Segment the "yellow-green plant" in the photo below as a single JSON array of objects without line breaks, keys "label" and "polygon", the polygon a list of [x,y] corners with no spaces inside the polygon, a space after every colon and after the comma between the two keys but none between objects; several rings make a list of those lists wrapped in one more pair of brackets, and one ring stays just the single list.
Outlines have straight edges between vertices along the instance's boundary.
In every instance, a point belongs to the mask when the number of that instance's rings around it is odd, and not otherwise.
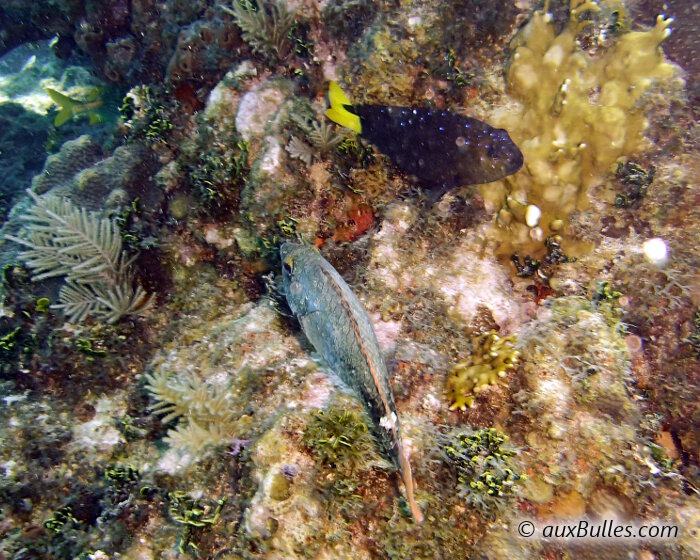
[{"label": "yellow-green plant", "polygon": [[469,360],[460,362],[453,366],[448,376],[446,387],[447,398],[450,402],[450,410],[464,409],[473,405],[475,394],[504,377],[507,371],[513,368],[517,365],[519,353],[514,347],[515,341],[515,335],[501,337],[493,331],[472,338],[472,354]]}]

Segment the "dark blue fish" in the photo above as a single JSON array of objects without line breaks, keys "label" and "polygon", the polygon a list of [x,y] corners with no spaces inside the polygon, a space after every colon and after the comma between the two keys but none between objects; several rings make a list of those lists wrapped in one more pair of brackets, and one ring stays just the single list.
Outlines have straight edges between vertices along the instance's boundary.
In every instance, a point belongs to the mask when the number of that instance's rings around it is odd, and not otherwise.
[{"label": "dark blue fish", "polygon": [[325,114],[333,121],[357,132],[374,144],[399,168],[405,172],[416,176],[429,192],[429,196],[435,200],[451,189],[458,186],[493,182],[518,171],[523,165],[523,155],[505,130],[495,128],[481,121],[450,112],[420,108],[374,105],[352,105],[335,81],[330,83],[329,94],[331,107]]}]

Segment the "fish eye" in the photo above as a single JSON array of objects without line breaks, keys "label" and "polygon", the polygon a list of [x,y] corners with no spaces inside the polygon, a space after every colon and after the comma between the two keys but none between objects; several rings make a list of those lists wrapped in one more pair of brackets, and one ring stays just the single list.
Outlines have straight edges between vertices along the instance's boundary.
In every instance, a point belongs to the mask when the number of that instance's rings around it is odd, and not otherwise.
[{"label": "fish eye", "polygon": [[283,263],[283,268],[286,273],[291,274],[293,269],[293,262],[291,258],[287,258]]}]

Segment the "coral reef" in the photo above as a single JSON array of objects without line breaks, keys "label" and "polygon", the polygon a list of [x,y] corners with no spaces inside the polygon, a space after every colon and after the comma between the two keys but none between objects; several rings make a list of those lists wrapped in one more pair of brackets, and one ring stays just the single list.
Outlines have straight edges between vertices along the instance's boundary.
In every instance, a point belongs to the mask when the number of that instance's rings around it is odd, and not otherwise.
[{"label": "coral reef", "polygon": [[[199,89],[205,84],[210,88],[214,85],[236,60],[243,44],[235,20],[226,6],[220,6],[207,8],[205,17],[182,27],[178,35],[174,52],[167,65],[166,74],[169,81],[175,87],[184,82],[196,83]],[[180,96],[185,91],[181,89]]]},{"label": "coral reef", "polygon": [[294,10],[288,9],[285,1],[261,1],[256,5],[247,0],[243,2],[234,2],[230,11],[242,33],[242,37],[250,46],[254,53],[259,54],[268,60],[283,60],[289,55],[293,45],[289,36],[295,24],[296,15]]},{"label": "coral reef", "polygon": [[82,135],[76,139],[65,142],[58,153],[51,155],[47,158],[43,170],[34,178],[32,186],[33,191],[41,195],[46,193],[55,188],[59,191],[54,193],[65,195],[71,191],[71,184],[76,174],[90,167],[100,160],[103,154],[100,146],[88,135]]},{"label": "coral reef", "polygon": [[[669,20],[681,7],[673,0],[662,18],[646,4],[602,0],[533,2],[200,0],[62,1],[28,4],[10,0],[0,7],[0,53],[31,37],[47,39],[6,53],[0,61],[0,162],[5,164],[0,206],[8,214],[0,236],[0,468],[0,558],[235,558],[239,559],[632,558],[667,560],[697,556],[698,398],[700,383],[698,297],[698,124],[685,95],[698,87],[664,56],[678,30],[687,51],[694,22]],[[368,313],[384,356],[425,522],[416,526],[395,473],[375,442],[360,403],[328,372],[279,298],[279,244],[290,239],[315,245],[347,281]],[[419,181],[402,173],[362,138],[341,130],[324,117],[329,80],[340,83],[354,103],[391,104],[450,111],[504,127],[525,155],[524,169],[494,184],[457,188],[431,206]],[[518,524],[613,518],[633,523],[661,522],[679,527],[675,539],[585,544],[518,537]],[[46,87],[80,100],[101,80],[114,84],[93,101],[121,116],[99,125],[72,118],[57,128]],[[111,301],[104,284],[124,288]],[[144,320],[137,313],[157,296]],[[74,294],[59,291],[66,276]]]},{"label": "coral reef", "polygon": [[235,129],[216,131],[211,119],[205,117],[200,120],[198,133],[192,137],[191,141],[184,145],[178,165],[186,173],[189,189],[202,212],[209,216],[219,219],[234,216],[248,173],[248,158],[249,146],[247,141],[237,135]]},{"label": "coral reef", "polygon": [[84,122],[68,123],[59,131],[49,125],[52,101],[45,88],[56,89],[80,97],[100,83],[85,67],[61,60],[54,55],[47,40],[38,43],[21,45],[0,57],[0,118],[2,122],[0,138],[0,161],[5,172],[0,190],[0,208],[4,208],[3,216],[21,198],[31,178],[40,171],[47,151],[51,152],[66,139],[72,138],[91,128],[90,132],[96,137],[104,136],[107,125],[90,125]]},{"label": "coral reef", "polygon": [[145,145],[136,143],[116,148],[112,154],[106,157],[99,145],[89,135],[82,135],[76,139],[64,143],[59,152],[48,157],[42,172],[35,177],[32,183],[32,190],[39,194],[47,194],[66,198],[91,210],[100,210],[104,208],[111,194],[119,189],[126,192],[131,199],[138,197],[150,206],[158,202],[160,195],[152,187],[149,177],[155,169],[153,154]]}]

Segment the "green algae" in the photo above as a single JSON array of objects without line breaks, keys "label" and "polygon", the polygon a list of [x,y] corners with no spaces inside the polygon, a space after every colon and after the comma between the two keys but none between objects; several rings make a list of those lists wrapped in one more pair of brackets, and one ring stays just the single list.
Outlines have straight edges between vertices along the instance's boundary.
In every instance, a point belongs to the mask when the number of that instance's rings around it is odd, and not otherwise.
[{"label": "green algae", "polygon": [[358,469],[366,468],[372,461],[376,460],[376,443],[369,430],[366,418],[363,414],[355,410],[332,408],[312,413],[312,419],[304,433],[303,442],[306,447],[310,449],[317,459],[323,464],[348,474]]},{"label": "green algae", "polygon": [[517,494],[516,484],[524,477],[516,471],[514,458],[518,454],[517,450],[507,445],[508,437],[497,429],[485,428],[474,432],[457,430],[446,435],[442,443],[442,450],[450,467],[455,472],[458,495],[471,506],[476,508],[487,514],[494,515],[505,507]]}]

